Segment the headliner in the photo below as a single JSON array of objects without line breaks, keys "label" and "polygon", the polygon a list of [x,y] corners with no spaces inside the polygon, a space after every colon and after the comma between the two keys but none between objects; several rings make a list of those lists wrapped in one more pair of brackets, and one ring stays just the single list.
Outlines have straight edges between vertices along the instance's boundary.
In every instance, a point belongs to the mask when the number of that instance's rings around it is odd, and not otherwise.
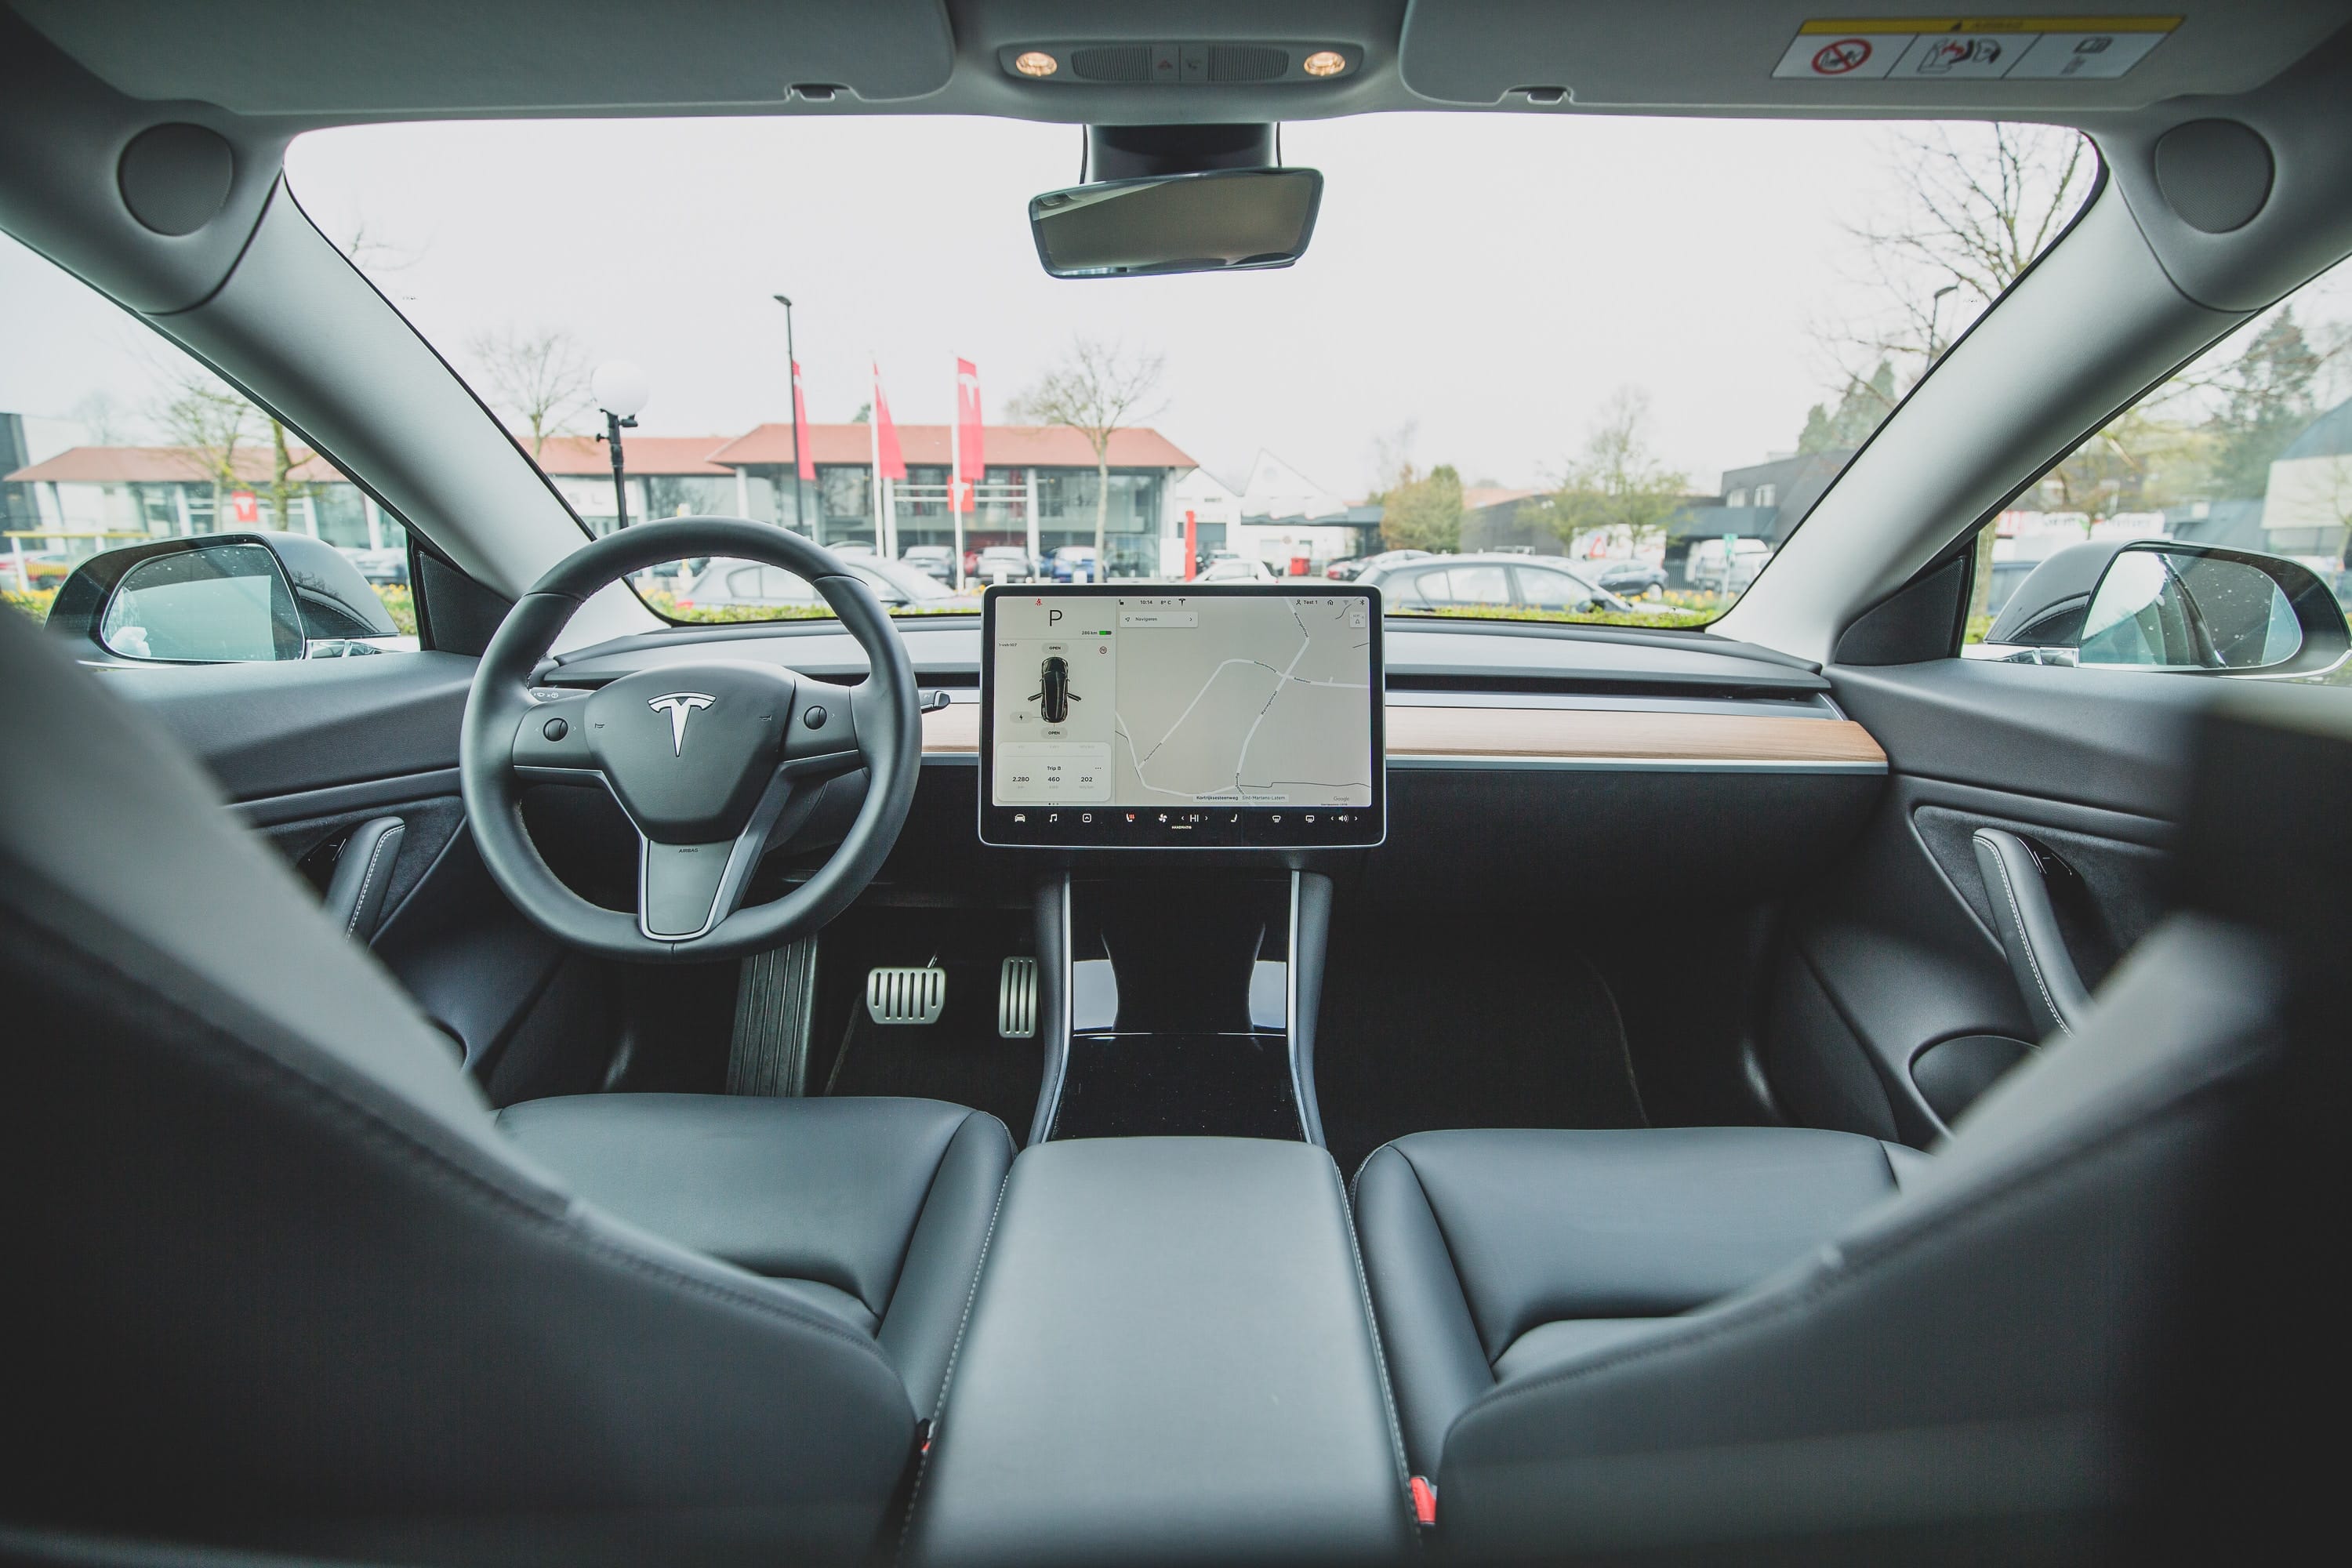
[{"label": "headliner", "polygon": [[[423,118],[696,113],[968,113],[1063,122],[1132,123],[1297,121],[1372,111],[1459,109],[1543,113],[1601,111],[1841,117],[2008,117],[2086,124],[2184,95],[2234,95],[2260,87],[2352,19],[2352,0],[2139,0],[2131,12],[2179,14],[2179,28],[2126,75],[2114,80],[1785,80],[1770,74],[1803,21],[1822,17],[2120,15],[2109,0],[1129,0],[1116,5],[1061,0],[400,0],[333,6],[290,0],[5,0],[5,4],[103,79],[134,99],[203,101],[292,131],[312,125]],[[1338,82],[1181,87],[1024,81],[1003,70],[999,51],[1036,43],[1250,41],[1325,42],[1360,52],[1360,67]],[[791,92],[793,83],[835,83],[847,89],[826,103]],[[1534,104],[1518,88],[1564,87],[1559,105]]]}]

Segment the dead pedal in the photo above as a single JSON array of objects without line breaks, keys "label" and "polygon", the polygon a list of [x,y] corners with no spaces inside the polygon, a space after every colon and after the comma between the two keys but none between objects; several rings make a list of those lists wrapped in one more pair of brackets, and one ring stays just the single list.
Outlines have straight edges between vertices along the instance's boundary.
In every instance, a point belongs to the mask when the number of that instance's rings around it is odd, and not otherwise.
[{"label": "dead pedal", "polygon": [[998,1033],[1001,1038],[1014,1039],[1034,1037],[1036,1028],[1038,982],[1037,962],[1034,957],[1012,956],[1003,960],[1000,973]]},{"label": "dead pedal", "polygon": [[943,1010],[946,987],[946,973],[937,966],[877,966],[870,970],[866,992],[868,1015],[876,1025],[927,1026],[936,1022]]}]

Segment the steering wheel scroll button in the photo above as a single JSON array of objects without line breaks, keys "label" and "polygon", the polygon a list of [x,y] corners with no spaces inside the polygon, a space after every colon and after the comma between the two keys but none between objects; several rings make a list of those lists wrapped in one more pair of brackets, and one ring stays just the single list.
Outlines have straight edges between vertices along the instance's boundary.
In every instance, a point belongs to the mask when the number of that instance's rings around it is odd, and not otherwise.
[{"label": "steering wheel scroll button", "polygon": [[813,705],[805,710],[803,715],[803,722],[809,729],[817,730],[824,728],[827,719],[827,710],[820,705]]},{"label": "steering wheel scroll button", "polygon": [[570,728],[566,721],[560,717],[548,719],[542,728],[542,731],[546,739],[551,742],[561,742],[565,739]]}]

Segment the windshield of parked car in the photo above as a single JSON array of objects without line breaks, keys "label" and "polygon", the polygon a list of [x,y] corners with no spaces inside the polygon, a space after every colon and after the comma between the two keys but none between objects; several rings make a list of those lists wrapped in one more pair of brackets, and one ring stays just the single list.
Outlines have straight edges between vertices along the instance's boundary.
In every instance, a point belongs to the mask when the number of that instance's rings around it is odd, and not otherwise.
[{"label": "windshield of parked car", "polygon": [[[1380,581],[1393,614],[1699,626],[1738,599],[1907,389],[2075,214],[2095,178],[2095,154],[2071,131],[2016,126],[1413,114],[1286,125],[1281,154],[1327,180],[1311,247],[1289,269],[1056,281],[1039,267],[1025,203],[1078,174],[1079,128],[1002,121],[876,117],[413,123],[310,132],[291,145],[287,177],[304,211],[466,379],[577,515],[586,533],[679,514],[750,516],[882,564],[897,614],[969,611],[990,582],[1185,579],[1206,574]],[[63,416],[98,393],[113,416],[83,432],[81,471],[139,468],[139,450],[205,440],[121,353],[43,393],[42,414]],[[715,576],[702,562],[640,575],[645,603],[677,619],[824,614],[784,573]],[[643,399],[605,416],[596,372],[631,364]]]}]

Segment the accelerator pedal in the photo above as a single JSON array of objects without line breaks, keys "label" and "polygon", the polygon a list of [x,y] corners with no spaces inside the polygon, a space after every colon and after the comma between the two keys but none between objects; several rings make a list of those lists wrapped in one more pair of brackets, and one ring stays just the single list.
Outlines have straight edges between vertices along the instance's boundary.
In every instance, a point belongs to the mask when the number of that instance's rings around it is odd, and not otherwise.
[{"label": "accelerator pedal", "polygon": [[1001,967],[999,994],[998,1033],[1001,1038],[1018,1039],[1034,1037],[1036,1030],[1038,987],[1037,960],[1027,956],[1012,956],[1004,959]]},{"label": "accelerator pedal", "polygon": [[943,1010],[946,987],[946,972],[935,966],[877,966],[869,971],[866,991],[868,1015],[876,1025],[927,1026],[936,1022]]}]

